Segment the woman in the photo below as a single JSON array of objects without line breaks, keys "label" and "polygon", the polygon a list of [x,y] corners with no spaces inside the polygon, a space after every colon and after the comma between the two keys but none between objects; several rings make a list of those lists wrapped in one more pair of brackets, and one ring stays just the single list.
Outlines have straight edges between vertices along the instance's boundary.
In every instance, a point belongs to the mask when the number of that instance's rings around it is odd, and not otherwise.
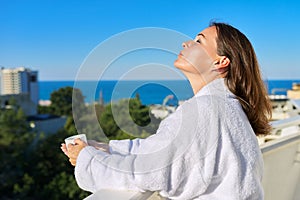
[{"label": "woman", "polygon": [[212,23],[209,27],[198,34],[194,40],[183,43],[183,48],[174,64],[179,69],[183,72],[188,79],[193,89],[195,95],[177,108],[176,112],[171,115],[161,122],[157,133],[145,139],[111,141],[104,152],[86,144],[80,140],[76,140],[76,144],[68,146],[69,153],[63,143],[62,150],[69,156],[71,164],[75,165],[75,176],[78,184],[82,189],[94,192],[100,189],[120,189],[144,191],[158,191],[161,196],[173,199],[263,199],[263,192],[261,183],[263,168],[262,156],[255,135],[269,133],[268,117],[271,113],[270,106],[261,76],[255,53],[249,41],[240,31],[229,25],[221,23]]}]

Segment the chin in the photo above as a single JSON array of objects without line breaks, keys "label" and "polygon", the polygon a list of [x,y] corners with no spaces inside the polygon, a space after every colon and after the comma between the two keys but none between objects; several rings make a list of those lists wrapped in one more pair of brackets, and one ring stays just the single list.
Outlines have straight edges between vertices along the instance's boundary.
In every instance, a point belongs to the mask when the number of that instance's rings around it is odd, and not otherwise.
[{"label": "chin", "polygon": [[180,63],[180,59],[176,59],[174,62],[174,66],[179,69],[182,69],[183,65],[183,64],[181,61]]},{"label": "chin", "polygon": [[174,66],[178,69],[183,72],[185,71],[189,71],[189,67],[188,63],[184,62],[182,59],[178,59],[174,61]]}]

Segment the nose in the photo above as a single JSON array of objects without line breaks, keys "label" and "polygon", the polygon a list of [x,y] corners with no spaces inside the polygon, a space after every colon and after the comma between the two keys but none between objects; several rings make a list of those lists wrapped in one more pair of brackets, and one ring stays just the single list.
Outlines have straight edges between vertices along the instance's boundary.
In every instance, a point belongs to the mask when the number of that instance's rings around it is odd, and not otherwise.
[{"label": "nose", "polygon": [[188,40],[190,41],[186,41],[182,43],[182,47],[185,48],[190,47],[192,40]]}]

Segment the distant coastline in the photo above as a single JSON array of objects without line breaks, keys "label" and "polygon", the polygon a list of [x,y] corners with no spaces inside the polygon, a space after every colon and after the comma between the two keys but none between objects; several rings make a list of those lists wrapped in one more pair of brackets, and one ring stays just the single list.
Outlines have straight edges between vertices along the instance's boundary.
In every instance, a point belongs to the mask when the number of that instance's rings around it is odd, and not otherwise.
[{"label": "distant coastline", "polygon": [[[76,85],[82,92],[85,97],[85,102],[88,103],[99,101],[101,95],[105,103],[112,101],[116,101],[120,99],[134,97],[138,92],[143,104],[147,105],[154,104],[161,104],[167,95],[174,95],[174,99],[169,100],[167,104],[173,105],[177,105],[179,100],[185,100],[191,97],[193,93],[188,81],[182,80],[126,80],[119,81],[117,80],[101,80],[100,82],[91,80],[85,81],[76,81]],[[74,87],[75,81],[60,81],[57,80],[53,81],[39,81],[39,100],[49,100],[52,92],[61,88],[69,86]],[[269,94],[273,93],[278,94],[286,94],[286,90],[291,89],[293,83],[300,83],[300,79],[296,80],[274,80],[266,80],[265,83]]]}]

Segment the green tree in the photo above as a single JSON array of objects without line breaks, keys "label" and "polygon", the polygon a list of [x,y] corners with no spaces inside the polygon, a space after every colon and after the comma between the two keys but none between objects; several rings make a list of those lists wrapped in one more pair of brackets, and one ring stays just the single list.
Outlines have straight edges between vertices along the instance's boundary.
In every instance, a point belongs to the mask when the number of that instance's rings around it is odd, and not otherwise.
[{"label": "green tree", "polygon": [[[109,139],[132,139],[138,137],[146,137],[156,132],[157,129],[160,122],[160,120],[156,119],[150,112],[149,107],[142,104],[138,96],[136,98],[119,100],[119,102],[107,105],[102,113],[100,114],[99,123],[105,134]],[[127,111],[129,107],[129,112]]]},{"label": "green tree", "polygon": [[38,113],[41,114],[49,114],[54,113],[54,111],[51,106],[44,106],[38,105],[37,110]]},{"label": "green tree", "polygon": [[68,116],[66,122],[64,126],[64,130],[69,134],[67,135],[73,135],[78,134],[77,130],[75,126],[74,120],[72,116]]},{"label": "green tree", "polygon": [[67,121],[64,128],[57,133],[46,137],[38,137],[32,132],[24,112],[18,107],[13,99],[9,101],[9,109],[2,109],[0,113],[0,189],[1,199],[64,199],[82,199],[90,194],[82,190],[78,187],[74,177],[74,167],[70,165],[67,157],[60,151],[60,145],[66,137],[77,133],[72,113],[72,97],[76,97],[73,102],[73,106],[84,111],[84,103],[82,94],[78,89],[74,89],[67,87],[54,92],[51,97],[52,104],[49,108],[49,113],[60,115],[67,115]]},{"label": "green tree", "polygon": [[74,113],[76,113],[72,110],[75,109],[77,114],[83,114],[85,108],[84,101],[84,97],[79,89],[70,87],[63,87],[65,88],[60,88],[60,89],[51,93],[51,98],[50,96],[51,103],[50,108],[49,108],[52,113],[53,114],[61,116],[63,115],[70,116]]},{"label": "green tree", "polygon": [[14,104],[10,109],[5,109],[1,110],[0,115],[0,161],[0,193],[3,198],[9,199],[14,198],[14,184],[17,182],[21,182],[28,166],[28,158],[30,155],[30,151],[35,135],[34,133],[30,132],[30,128],[26,120],[26,117],[23,111]]},{"label": "green tree", "polygon": [[80,116],[76,121],[76,130],[80,133],[85,133],[89,139],[92,139],[103,142],[108,142],[108,141],[99,125],[98,118],[97,116],[100,116],[103,111],[104,111],[104,108],[105,107],[92,104],[92,105],[87,106],[85,114]]},{"label": "green tree", "polygon": [[161,120],[154,117],[154,116],[150,111],[150,107],[142,104],[142,103],[138,94],[137,93],[136,97],[129,100],[129,111],[131,118],[139,127],[139,133],[145,133],[154,134],[156,131],[158,127]]},{"label": "green tree", "polygon": [[[74,167],[70,165],[67,157],[62,153],[60,149],[60,144],[64,141],[62,140],[70,135],[64,130],[62,130],[57,133],[49,136],[43,140],[39,141],[36,147],[34,152],[32,152],[31,157],[29,163],[36,163],[31,166],[28,170],[29,175],[33,178],[34,184],[28,192],[28,196],[34,197],[34,199],[81,199],[89,195],[89,193],[83,191],[78,187],[74,177]],[[35,191],[40,191],[36,194]],[[18,193],[24,195],[24,191],[23,193]]]},{"label": "green tree", "polygon": [[78,187],[74,177],[74,167],[70,165],[67,157],[60,150],[59,146],[63,139],[61,139],[70,136],[66,131],[62,130],[57,133],[44,138],[45,139],[40,139],[33,151],[32,151],[26,161],[29,165],[25,166],[23,175],[18,182],[15,182],[13,186],[13,199],[51,199],[55,200],[64,199],[82,199],[90,194],[82,190]]}]

